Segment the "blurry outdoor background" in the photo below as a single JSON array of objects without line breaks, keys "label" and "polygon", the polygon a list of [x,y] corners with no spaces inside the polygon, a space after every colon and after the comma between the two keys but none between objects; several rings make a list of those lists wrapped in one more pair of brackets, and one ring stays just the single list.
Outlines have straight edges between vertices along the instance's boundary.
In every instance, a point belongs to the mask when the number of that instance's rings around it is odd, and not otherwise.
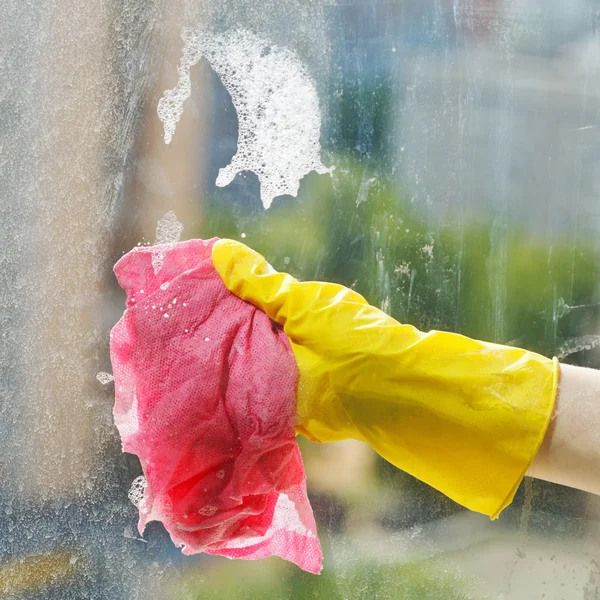
[{"label": "blurry outdoor background", "polygon": [[[137,510],[126,498],[131,481],[141,473],[137,458],[123,454],[112,420],[113,384],[101,385],[95,374],[110,370],[107,335],[122,313],[124,297],[111,274],[114,262],[134,245],[155,243],[157,221],[171,209],[184,226],[183,238],[220,236],[241,240],[266,255],[273,266],[301,278],[335,281],[351,287],[398,319],[424,329],[443,329],[557,356],[564,362],[600,368],[600,4],[591,0],[151,0],[98,0],[91,2],[1,0],[0,39],[0,307],[0,597],[36,599],[336,599],[600,599],[600,498],[565,488],[527,479],[498,522],[473,514],[386,463],[358,441],[321,446],[300,441],[325,558],[323,575],[314,577],[277,558],[250,563],[206,556],[183,557],[158,522],[150,524],[142,540],[137,533]],[[176,83],[183,25],[218,31],[243,28],[296,53],[316,83],[322,114],[322,161],[334,172],[304,176],[297,197],[281,196],[265,211],[256,174],[243,172],[227,187],[216,187],[216,176],[236,152],[238,119],[229,94],[205,60],[191,69],[192,92],[171,144],[166,146],[156,110],[159,97]]]}]

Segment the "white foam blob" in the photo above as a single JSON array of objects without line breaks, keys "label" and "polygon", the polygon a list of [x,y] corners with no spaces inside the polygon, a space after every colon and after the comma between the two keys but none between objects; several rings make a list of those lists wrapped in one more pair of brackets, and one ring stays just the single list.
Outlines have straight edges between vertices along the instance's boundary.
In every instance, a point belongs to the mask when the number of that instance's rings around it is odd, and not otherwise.
[{"label": "white foam blob", "polygon": [[169,211],[158,221],[156,229],[156,244],[177,243],[180,239],[183,230],[183,224],[178,221],[177,217],[173,211]]},{"label": "white foam blob", "polygon": [[198,513],[204,516],[208,516],[208,517],[212,516],[218,512],[218,508],[219,507],[207,505],[209,506],[205,506],[198,510]]},{"label": "white foam blob", "polygon": [[147,485],[147,479],[142,475],[134,479],[131,485],[130,489],[128,493],[128,498],[134,506],[139,507],[143,499],[144,491]]},{"label": "white foam blob", "polygon": [[158,247],[154,248],[152,254],[152,265],[155,274],[159,272],[163,265],[166,251],[163,245],[177,243],[180,239],[183,229],[183,224],[178,221],[174,211],[169,211],[158,221],[156,229],[156,243]]},{"label": "white foam blob", "polygon": [[102,385],[106,385],[114,380],[114,378],[110,373],[104,372],[98,372],[96,376],[96,378]]},{"label": "white foam blob", "polygon": [[240,171],[248,170],[257,173],[261,187],[261,199],[265,209],[269,207],[276,196],[288,194],[296,197],[301,179],[309,172],[326,173],[332,171],[322,164],[320,157],[320,137],[321,115],[316,87],[304,64],[293,51],[270,43],[251,33],[242,29],[214,35],[200,29],[183,28],[182,35],[184,46],[178,70],[178,81],[175,87],[165,91],[158,104],[158,115],[164,126],[165,143],[170,144],[185,103],[191,92],[190,69],[204,56],[219,76],[230,95],[238,116],[239,128],[238,149],[230,164],[220,170],[216,182],[221,187],[228,185]]}]

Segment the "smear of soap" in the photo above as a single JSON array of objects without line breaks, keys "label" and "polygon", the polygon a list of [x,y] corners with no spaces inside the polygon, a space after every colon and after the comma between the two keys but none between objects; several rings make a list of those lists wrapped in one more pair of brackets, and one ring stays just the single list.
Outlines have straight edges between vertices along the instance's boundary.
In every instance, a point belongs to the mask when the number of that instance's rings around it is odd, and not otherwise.
[{"label": "smear of soap", "polygon": [[356,206],[358,206],[363,202],[365,202],[368,198],[369,192],[372,185],[376,181],[376,177],[366,178],[363,172],[363,176],[360,184],[356,202]]},{"label": "smear of soap", "polygon": [[219,76],[230,95],[238,116],[239,127],[238,148],[230,164],[220,170],[216,182],[221,187],[228,185],[239,172],[246,170],[255,172],[260,180],[262,202],[265,208],[269,207],[276,196],[288,194],[296,197],[301,179],[309,172],[326,173],[332,171],[323,165],[320,159],[320,137],[321,115],[316,87],[305,66],[293,51],[270,43],[245,30],[237,30],[215,35],[199,29],[185,28],[182,33],[184,45],[178,72],[178,84],[173,88],[165,91],[158,104],[158,115],[164,126],[164,142],[170,144],[185,103],[191,92],[190,69],[204,57]]},{"label": "smear of soap", "polygon": [[106,372],[98,372],[96,376],[97,380],[103,385],[105,385],[113,381],[114,377],[110,374]]},{"label": "smear of soap", "polygon": [[180,239],[183,230],[183,224],[178,221],[174,211],[169,211],[161,218],[157,224],[156,231],[156,244],[177,243]]},{"label": "smear of soap", "polygon": [[157,247],[153,248],[152,259],[152,265],[155,274],[159,272],[163,265],[165,256],[165,248],[160,246],[167,244],[173,244],[179,242],[183,229],[183,224],[178,221],[174,211],[169,211],[158,221],[156,229],[156,241]]},{"label": "smear of soap", "polygon": [[562,359],[572,354],[593,349],[600,346],[600,335],[583,335],[585,336],[574,337],[567,340],[557,349],[556,353],[557,359]]},{"label": "smear of soap", "polygon": [[147,479],[142,475],[134,479],[131,485],[130,489],[128,493],[128,498],[134,506],[139,507],[142,501],[145,489],[147,485]]}]

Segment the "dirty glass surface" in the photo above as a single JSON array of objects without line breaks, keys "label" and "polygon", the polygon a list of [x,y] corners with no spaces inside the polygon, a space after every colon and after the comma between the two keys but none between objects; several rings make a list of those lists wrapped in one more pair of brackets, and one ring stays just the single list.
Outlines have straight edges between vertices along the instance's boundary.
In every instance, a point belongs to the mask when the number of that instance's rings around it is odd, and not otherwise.
[{"label": "dirty glass surface", "polygon": [[3,248],[0,254],[0,597],[42,599],[400,599],[594,599],[600,597],[600,502],[596,496],[526,478],[515,500],[496,522],[469,512],[381,460],[364,444],[349,442],[320,446],[301,441],[311,499],[325,553],[323,575],[312,576],[276,558],[251,563],[201,555],[183,558],[159,523],[152,523],[142,538],[136,531],[137,510],[128,500],[128,488],[141,471],[136,458],[122,453],[113,420],[108,334],[125,307],[111,267],[126,250],[161,239],[160,219],[171,210],[183,226],[182,239],[218,236],[241,240],[265,254],[273,265],[298,277],[343,282],[401,321],[535,350],[573,364],[600,367],[600,103],[600,7],[591,0],[328,0],[197,1],[121,0],[27,2],[3,0],[0,26],[0,205]]}]

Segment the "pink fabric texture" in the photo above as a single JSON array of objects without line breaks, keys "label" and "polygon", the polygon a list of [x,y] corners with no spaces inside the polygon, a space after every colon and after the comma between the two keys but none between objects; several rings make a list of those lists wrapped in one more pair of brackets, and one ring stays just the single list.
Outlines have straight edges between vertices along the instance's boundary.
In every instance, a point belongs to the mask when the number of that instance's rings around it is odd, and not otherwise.
[{"label": "pink fabric texture", "polygon": [[306,493],[305,473],[294,431],[297,377],[297,368],[287,336],[263,312],[228,292],[213,266],[210,252],[215,241],[192,240],[180,243],[135,248],[115,264],[116,277],[127,294],[126,311],[111,333],[111,355],[116,394],[114,414],[124,451],[138,455],[147,481],[140,507],[139,529],[142,534],[148,521],[160,520],[184,554],[203,552],[235,558],[253,559],[277,555],[314,574],[321,571],[322,556],[313,515]]}]

